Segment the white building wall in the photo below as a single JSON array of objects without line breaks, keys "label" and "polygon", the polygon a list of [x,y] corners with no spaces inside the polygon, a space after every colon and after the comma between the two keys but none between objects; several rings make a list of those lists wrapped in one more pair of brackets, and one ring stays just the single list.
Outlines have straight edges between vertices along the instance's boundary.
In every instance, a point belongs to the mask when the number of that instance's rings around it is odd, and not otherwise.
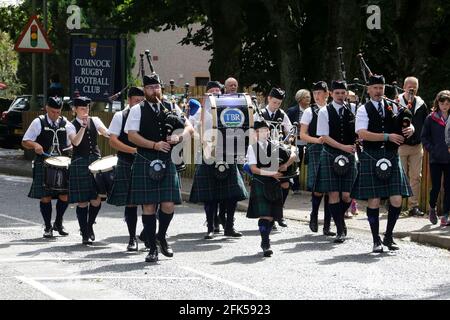
[{"label": "white building wall", "polygon": [[[196,77],[210,77],[208,68],[210,64],[211,53],[193,45],[183,46],[179,43],[188,32],[184,29],[177,29],[174,31],[171,30],[158,32],[151,31],[147,33],[141,33],[136,36],[136,48],[135,50],[136,64],[133,70],[133,75],[137,75],[139,66],[140,53],[150,49],[151,56],[157,56],[158,60],[153,62],[154,69],[160,76],[164,83],[168,85],[170,79],[175,80],[176,87],[183,87],[187,82],[194,86]],[[150,71],[145,55],[144,58],[146,74]]]}]

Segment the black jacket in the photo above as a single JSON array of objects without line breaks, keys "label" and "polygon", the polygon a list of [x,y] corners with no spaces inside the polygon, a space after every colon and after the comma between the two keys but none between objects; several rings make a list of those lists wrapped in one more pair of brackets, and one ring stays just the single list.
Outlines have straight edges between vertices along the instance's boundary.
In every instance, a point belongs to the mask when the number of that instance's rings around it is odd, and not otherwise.
[{"label": "black jacket", "polygon": [[430,154],[430,163],[443,164],[450,164],[450,154],[448,150],[448,147],[445,141],[445,129],[446,125],[444,121],[440,119],[440,117],[437,113],[433,113],[427,117],[424,123],[423,128],[421,135],[421,140],[424,147]]}]

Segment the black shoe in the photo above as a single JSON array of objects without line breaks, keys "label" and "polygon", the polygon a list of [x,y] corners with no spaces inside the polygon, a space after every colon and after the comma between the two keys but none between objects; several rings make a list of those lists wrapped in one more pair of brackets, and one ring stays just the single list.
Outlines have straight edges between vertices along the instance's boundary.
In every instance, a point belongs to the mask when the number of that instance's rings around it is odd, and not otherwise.
[{"label": "black shoe", "polygon": [[279,226],[284,228],[288,227],[284,218],[281,219],[277,221]]},{"label": "black shoe", "polygon": [[53,230],[58,232],[59,234],[59,235],[63,236],[67,236],[70,234],[66,232],[64,226],[61,224],[63,223],[59,224],[54,223],[53,228]]},{"label": "black shoe", "polygon": [[270,247],[270,242],[267,244],[265,244],[261,243],[261,249],[262,247],[264,257],[271,257],[273,253],[273,252]]},{"label": "black shoe", "polygon": [[272,231],[278,231],[278,228],[275,223],[272,225]]},{"label": "black shoe", "polygon": [[152,250],[151,250],[145,259],[145,262],[152,263],[154,263],[158,261],[158,250],[156,249]]},{"label": "black shoe", "polygon": [[310,219],[309,226],[311,231],[315,233],[319,232],[318,231],[318,216],[316,215],[310,214]]},{"label": "black shoe", "polygon": [[88,225],[88,232],[89,238],[93,241],[95,241],[95,234],[93,230],[93,225],[89,224]]},{"label": "black shoe", "polygon": [[135,252],[138,251],[138,243],[136,237],[130,237],[129,243],[127,247],[127,251],[131,252]]},{"label": "black shoe", "polygon": [[214,232],[208,231],[204,238],[206,240],[212,240],[214,237]]},{"label": "black shoe", "polygon": [[409,216],[417,216],[422,217],[426,214],[425,213],[421,211],[418,207],[413,207],[409,212]]},{"label": "black shoe", "polygon": [[383,241],[383,244],[391,251],[396,251],[400,250],[399,246],[395,243],[392,237],[385,237]]},{"label": "black shoe", "polygon": [[383,248],[382,244],[380,240],[378,240],[378,241],[374,243],[373,248],[373,253],[383,253]]},{"label": "black shoe", "polygon": [[335,233],[329,230],[331,229],[327,228],[324,228],[323,231],[323,235],[332,237],[336,236],[336,233]]},{"label": "black shoe", "polygon": [[169,244],[167,243],[166,239],[158,239],[157,242],[161,250],[161,252],[164,256],[169,257],[173,257],[173,251]]},{"label": "black shoe", "polygon": [[83,236],[82,240],[82,244],[85,245],[92,245],[92,242],[89,236]]},{"label": "black shoe", "polygon": [[53,235],[53,231],[52,227],[46,227],[44,231],[43,237],[46,238],[51,238],[55,237]]},{"label": "black shoe", "polygon": [[224,235],[230,237],[238,238],[243,236],[243,234],[237,231],[233,228],[232,229],[226,230],[225,229]]},{"label": "black shoe", "polygon": [[344,243],[346,239],[344,234],[338,234],[335,239],[334,242],[334,243],[339,244],[340,244]]},{"label": "black shoe", "polygon": [[273,255],[273,251],[269,248],[271,247],[267,248],[263,248],[263,253],[264,257],[271,257]]}]

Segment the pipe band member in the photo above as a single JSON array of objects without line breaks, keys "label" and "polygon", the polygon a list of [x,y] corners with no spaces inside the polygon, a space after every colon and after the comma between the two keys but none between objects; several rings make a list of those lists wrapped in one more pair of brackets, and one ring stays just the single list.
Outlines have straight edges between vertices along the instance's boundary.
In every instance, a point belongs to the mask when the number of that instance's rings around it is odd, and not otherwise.
[{"label": "pipe band member", "polygon": [[97,117],[90,117],[89,114],[91,99],[87,97],[78,97],[74,99],[74,110],[76,114],[76,118],[69,124],[68,129],[69,137],[73,145],[73,152],[72,161],[69,170],[69,203],[77,203],[76,211],[82,237],[82,243],[88,245],[95,241],[95,234],[93,228],[98,214],[101,208],[101,199],[98,193],[93,176],[89,170],[89,165],[100,158],[101,154],[98,145],[98,134],[109,137],[107,129],[101,120]]},{"label": "pipe band member", "polygon": [[[46,157],[43,153],[53,156],[58,156],[67,155],[66,150],[70,149],[70,144],[68,136],[67,126],[69,122],[66,118],[61,116],[62,103],[62,99],[58,97],[50,97],[46,104],[46,114],[40,116],[33,120],[23,137],[22,146],[26,149],[34,150],[35,154],[35,158],[33,162],[33,182],[28,197],[35,199],[40,199],[40,209],[45,225],[44,238],[53,238],[53,231],[57,231],[62,236],[68,235],[63,225],[63,217],[68,205],[68,192],[54,192],[44,187],[44,161]],[[52,199],[58,199],[56,205],[56,218],[53,227],[51,223],[52,215]]]}]

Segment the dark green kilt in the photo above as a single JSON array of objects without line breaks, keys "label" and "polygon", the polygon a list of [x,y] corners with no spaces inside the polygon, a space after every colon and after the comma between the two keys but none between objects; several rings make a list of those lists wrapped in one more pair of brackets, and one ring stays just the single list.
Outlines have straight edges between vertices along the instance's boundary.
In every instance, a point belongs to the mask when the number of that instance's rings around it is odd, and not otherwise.
[{"label": "dark green kilt", "polygon": [[129,197],[129,190],[131,179],[131,170],[133,162],[129,160],[122,157],[118,156],[118,160],[117,165],[114,170],[114,179],[111,194],[107,199],[107,203],[117,206],[125,206],[129,204],[128,195]]},{"label": "dark green kilt", "polygon": [[[392,196],[401,196],[404,198],[412,196],[412,191],[408,180],[403,169],[398,153],[392,151],[388,151],[384,149],[378,150],[366,150],[359,154],[358,174],[352,193],[353,198],[361,200],[376,199],[376,198],[387,199]],[[376,176],[375,169],[376,164],[380,158],[385,158],[391,161],[392,165],[392,175],[389,179],[383,180],[380,179]]]},{"label": "dark green kilt", "polygon": [[323,145],[319,144],[308,144],[306,151],[308,159],[307,172],[307,190],[313,192],[314,192],[317,181],[318,172]]},{"label": "dark green kilt", "polygon": [[345,176],[338,176],[333,169],[333,164],[336,157],[344,153],[326,146],[324,146],[321,154],[319,167],[318,172],[316,187],[314,191],[321,193],[338,192],[345,192],[350,193],[352,189],[354,182],[356,178],[357,172],[355,161],[355,156],[348,154],[344,154],[349,158],[350,162],[350,168]]},{"label": "dark green kilt", "polygon": [[[181,204],[182,202],[179,176],[176,170],[176,167],[170,159],[170,154],[166,154],[150,151],[141,151],[136,157],[132,167],[132,175],[130,188],[129,201],[129,205],[145,205],[156,204],[164,202],[172,202],[176,204]],[[151,161],[158,159],[167,161],[166,165],[167,167],[165,177],[160,181],[155,181],[150,178],[149,171]]]},{"label": "dark green kilt", "polygon": [[98,195],[97,189],[95,183],[94,177],[89,170],[88,166],[100,158],[99,156],[92,154],[88,157],[82,157],[74,159],[72,161],[69,168],[69,203],[79,203],[88,202],[97,199]]},{"label": "dark green kilt", "polygon": [[263,217],[272,217],[276,220],[283,218],[283,199],[281,186],[279,189],[279,200],[272,202],[267,200],[264,195],[264,183],[274,183],[274,179],[269,177],[259,176],[254,175],[251,181],[251,189],[248,209],[247,212],[247,218],[256,219]]},{"label": "dark green kilt", "polygon": [[239,201],[247,199],[248,195],[242,176],[237,165],[230,165],[230,174],[225,180],[219,180],[215,178],[214,173],[215,169],[214,165],[201,164],[196,166],[194,178],[189,201],[193,203],[228,200]]},{"label": "dark green kilt", "polygon": [[44,167],[44,158],[41,156],[37,156],[33,162],[33,181],[29,192],[28,197],[35,199],[40,199],[46,197],[52,197],[53,199],[57,199],[59,195],[65,195],[69,192],[57,192],[49,190],[44,187],[44,176],[45,172]]}]

